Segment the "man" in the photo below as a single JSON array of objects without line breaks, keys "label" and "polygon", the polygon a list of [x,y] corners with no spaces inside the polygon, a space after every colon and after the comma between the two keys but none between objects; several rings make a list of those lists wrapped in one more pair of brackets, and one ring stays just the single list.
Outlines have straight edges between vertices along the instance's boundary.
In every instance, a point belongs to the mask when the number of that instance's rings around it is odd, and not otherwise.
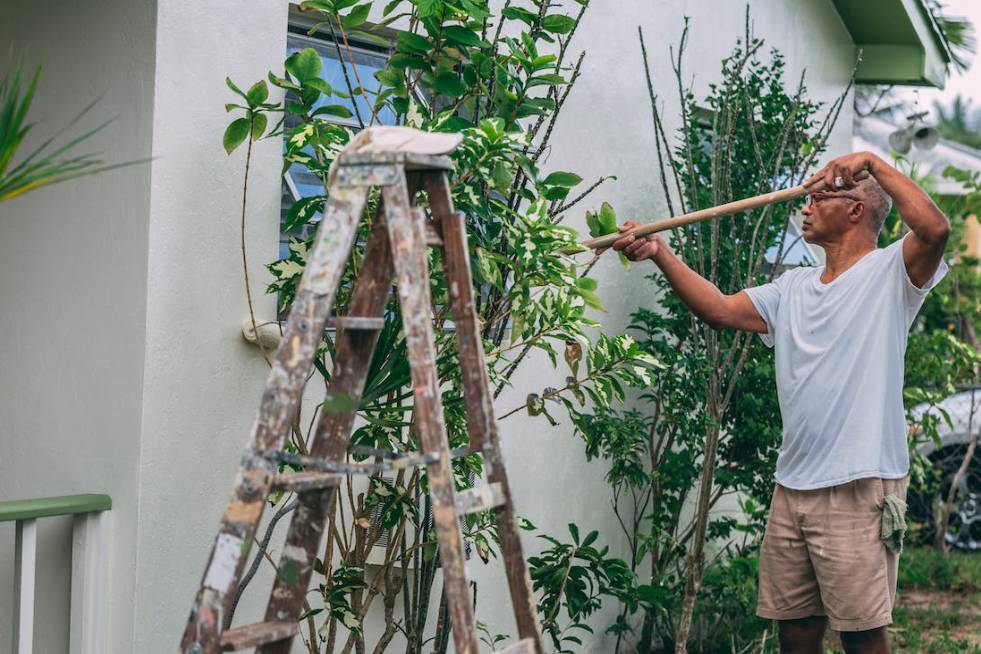
[{"label": "man", "polygon": [[[634,261],[652,259],[691,311],[714,327],[758,332],[768,346],[775,347],[776,381],[783,422],[783,440],[776,468],[776,484],[761,552],[758,616],[778,620],[782,653],[821,654],[825,625],[840,632],[847,654],[889,653],[886,625],[891,625],[899,557],[879,539],[885,496],[892,494],[905,499],[909,462],[902,396],[905,350],[909,328],[926,295],[947,272],[942,258],[949,233],[949,222],[924,191],[903,174],[871,153],[855,153],[833,160],[808,181],[825,180],[827,190],[809,195],[803,211],[803,239],[825,249],[825,266],[789,270],[770,283],[727,296],[684,264],[658,236],[624,236],[612,246]],[[878,250],[877,237],[893,201],[910,231],[902,240]],[[864,169],[871,175],[857,183],[852,177]],[[621,232],[637,226],[626,223]]]}]

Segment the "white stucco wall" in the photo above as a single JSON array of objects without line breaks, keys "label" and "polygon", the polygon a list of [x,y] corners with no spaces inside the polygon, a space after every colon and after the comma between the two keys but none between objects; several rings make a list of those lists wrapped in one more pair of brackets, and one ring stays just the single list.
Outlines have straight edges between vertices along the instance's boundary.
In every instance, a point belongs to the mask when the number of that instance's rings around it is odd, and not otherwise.
[{"label": "white stucco wall", "polygon": [[[42,105],[54,111],[69,96],[83,101],[107,88],[121,113],[113,158],[139,157],[152,149],[154,164],[35,195],[0,209],[0,296],[3,300],[0,390],[0,495],[8,497],[106,489],[114,496],[112,652],[170,652],[179,640],[261,393],[267,369],[257,350],[243,343],[239,330],[246,308],[238,240],[244,149],[227,158],[221,147],[221,134],[229,119],[221,106],[231,98],[225,75],[246,86],[281,65],[286,43],[287,4],[158,0],[156,15],[146,4],[105,1],[39,18],[20,8],[6,24],[32,36],[32,51],[54,61]],[[662,87],[669,132],[675,127],[677,107],[667,49],[680,35],[683,13],[692,17],[686,68],[701,94],[742,32],[744,4],[715,1],[619,0],[591,8],[571,51],[588,51],[582,76],[563,111],[545,169],[576,171],[588,182],[602,175],[616,175],[582,209],[610,200],[622,216],[651,220],[666,208],[655,175],[651,121],[636,32],[643,25],[656,82]],[[515,415],[500,426],[518,511],[547,533],[565,535],[568,521],[601,532],[618,555],[626,554],[610,507],[603,463],[588,463],[566,420],[554,430],[543,421]],[[806,66],[812,96],[827,101],[839,94],[852,67],[852,45],[829,0],[752,0],[754,32],[785,53],[791,80]],[[264,263],[276,258],[279,214],[279,142],[266,141],[254,148],[246,231],[254,296],[260,318],[273,315],[273,298],[264,295]],[[650,300],[650,286],[637,268],[628,274],[611,257],[596,268],[609,312],[601,317],[609,333],[623,329],[633,308]],[[473,561],[469,569],[480,588],[478,615],[495,632],[514,633],[500,568]],[[527,393],[564,380],[565,370],[551,374],[545,358],[530,357],[497,405],[502,413],[521,403]],[[617,608],[611,605],[593,623],[598,633],[583,652],[609,652],[611,641],[602,634]],[[242,617],[260,617],[265,582],[257,582],[241,610]],[[850,139],[850,107],[845,107],[831,149],[844,152]],[[0,588],[9,587],[12,553],[0,546]],[[0,596],[0,630],[9,624],[8,600]],[[539,543],[528,539],[527,552],[538,552]],[[93,69],[106,82],[93,85]],[[12,529],[0,533],[12,543]]]},{"label": "white stucco wall", "polygon": [[[229,76],[244,88],[281,65],[285,50],[287,4],[280,2],[244,3],[232,1],[159,0],[158,5],[157,71],[154,83],[154,153],[158,157],[152,181],[147,284],[147,322],[140,494],[140,538],[133,652],[174,652],[183,630],[259,401],[267,370],[258,350],[243,342],[239,325],[247,314],[240,245],[240,218],[245,147],[228,157],[222,148],[221,136],[230,119],[222,105],[235,100],[223,81]],[[273,316],[275,298],[265,295],[265,263],[275,260],[278,249],[280,140],[258,142],[252,152],[247,233],[254,296],[258,312]]]},{"label": "white stucco wall", "polygon": [[[137,486],[144,348],[147,227],[151,166],[144,164],[35,191],[0,207],[0,499],[14,499],[97,492],[110,494],[113,498],[109,595],[110,643],[112,652],[130,652],[137,534]],[[21,54],[29,68],[44,64],[39,89],[30,117],[37,125],[27,148],[66,125],[87,104],[102,97],[97,107],[70,134],[77,134],[115,115],[115,121],[80,151],[103,151],[106,159],[115,162],[145,158],[150,151],[155,8],[151,0],[97,0],[44,6],[33,3],[4,2],[0,21],[1,67],[5,74]],[[67,653],[71,519],[55,518],[40,520],[35,652]],[[0,651],[10,651],[14,529],[11,523],[0,524]]]}]

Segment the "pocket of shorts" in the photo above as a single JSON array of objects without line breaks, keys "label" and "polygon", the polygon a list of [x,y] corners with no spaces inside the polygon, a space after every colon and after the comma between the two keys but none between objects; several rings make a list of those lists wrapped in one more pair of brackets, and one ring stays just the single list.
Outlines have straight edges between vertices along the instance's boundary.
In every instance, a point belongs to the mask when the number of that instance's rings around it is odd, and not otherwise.
[{"label": "pocket of shorts", "polygon": [[873,484],[875,497],[875,505],[876,509],[881,511],[884,507],[885,493],[885,485],[883,479],[879,477],[876,477]]}]

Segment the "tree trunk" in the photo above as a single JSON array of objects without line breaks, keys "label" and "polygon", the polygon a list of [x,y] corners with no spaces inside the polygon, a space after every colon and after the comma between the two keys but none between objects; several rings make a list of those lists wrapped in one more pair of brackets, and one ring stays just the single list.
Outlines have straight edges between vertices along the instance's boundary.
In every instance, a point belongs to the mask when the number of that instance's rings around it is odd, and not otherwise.
[{"label": "tree trunk", "polygon": [[695,519],[695,529],[692,536],[691,549],[686,558],[686,581],[682,612],[680,617],[674,654],[687,654],[687,644],[696,598],[701,585],[704,562],[704,545],[715,466],[715,461],[719,435],[718,419],[712,422],[707,432],[705,452],[700,480],[700,486]]}]

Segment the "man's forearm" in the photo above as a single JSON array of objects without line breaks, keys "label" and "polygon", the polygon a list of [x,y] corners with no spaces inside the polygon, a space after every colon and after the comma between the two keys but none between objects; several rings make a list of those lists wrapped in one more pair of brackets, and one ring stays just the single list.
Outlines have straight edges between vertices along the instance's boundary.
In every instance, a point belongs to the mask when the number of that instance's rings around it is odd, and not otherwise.
[{"label": "man's forearm", "polygon": [[694,314],[706,322],[714,326],[719,326],[722,319],[725,297],[716,286],[699,275],[689,267],[675,254],[666,247],[659,250],[652,261],[660,268],[673,289]]},{"label": "man's forearm", "polygon": [[912,180],[894,167],[875,155],[870,155],[870,172],[886,193],[892,198],[901,217],[918,238],[927,243],[945,242],[949,231],[949,223],[947,219],[925,191]]}]

